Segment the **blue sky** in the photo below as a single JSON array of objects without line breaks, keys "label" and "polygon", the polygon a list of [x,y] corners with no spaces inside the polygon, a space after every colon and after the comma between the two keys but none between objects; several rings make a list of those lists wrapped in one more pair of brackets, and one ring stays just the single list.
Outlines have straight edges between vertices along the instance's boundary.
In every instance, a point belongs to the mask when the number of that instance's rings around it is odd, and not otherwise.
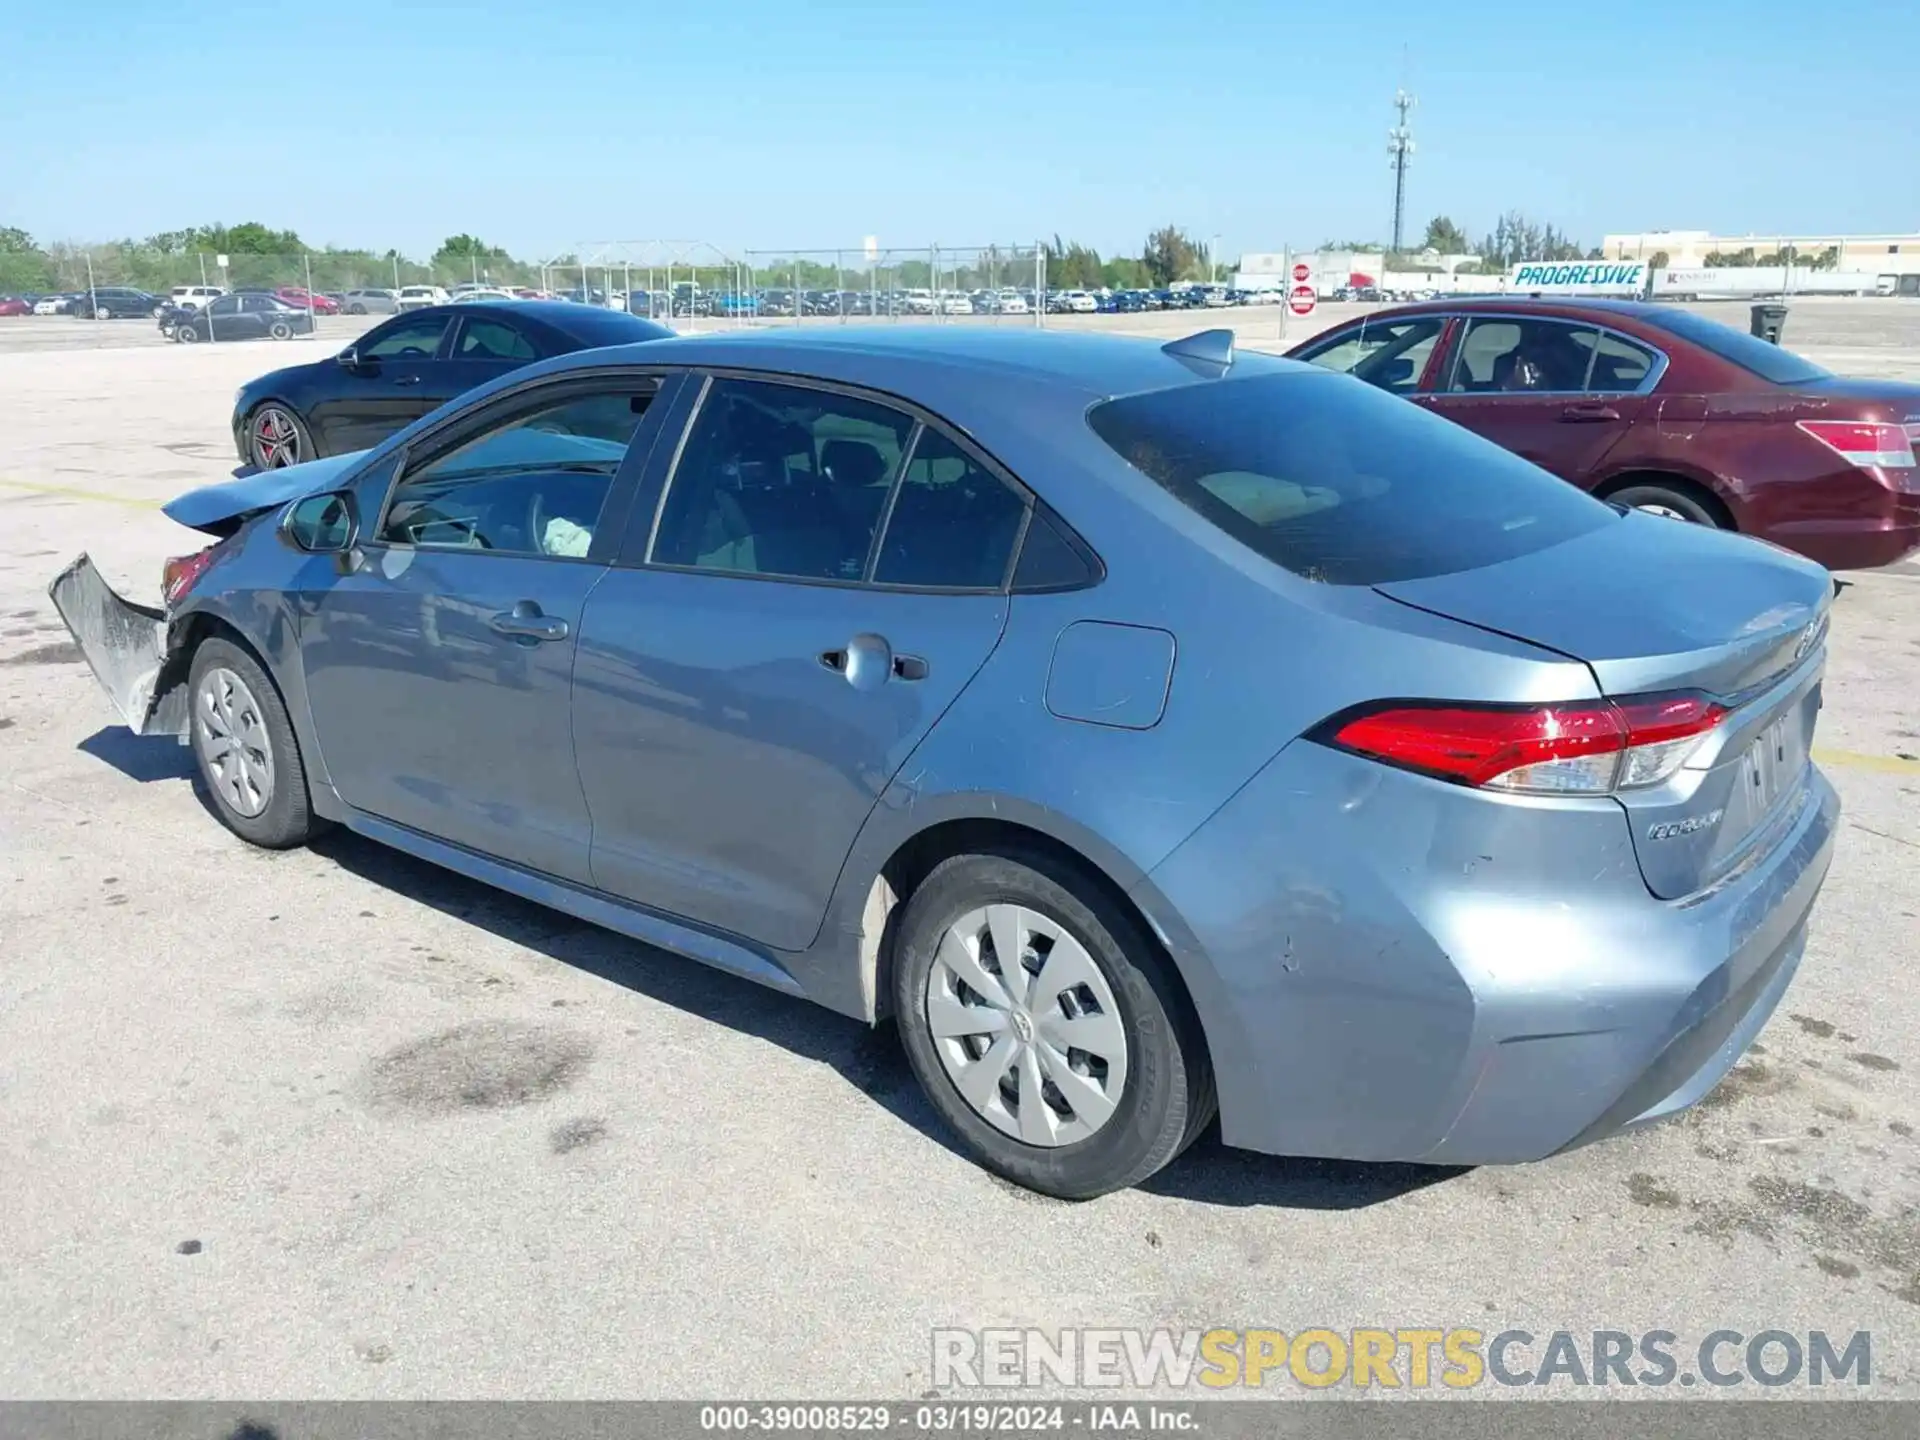
[{"label": "blue sky", "polygon": [[107,237],[249,218],[325,243],[430,252],[444,235],[465,230],[530,257],[591,240],[698,239],[737,249],[988,243],[1061,235],[1130,253],[1150,228],[1172,220],[1227,254],[1386,234],[1392,205],[1385,139],[1402,70],[1418,95],[1408,229],[1443,211],[1477,235],[1511,207],[1596,244],[1602,232],[1656,227],[1861,232],[1920,230],[1920,112],[1911,65],[1920,48],[1920,4],[1755,0],[1707,8],[1673,0],[1583,5],[1191,3],[976,0],[954,6],[790,0],[653,5],[255,3],[89,0],[71,7],[21,4],[8,22],[0,100],[0,219],[46,239]]}]

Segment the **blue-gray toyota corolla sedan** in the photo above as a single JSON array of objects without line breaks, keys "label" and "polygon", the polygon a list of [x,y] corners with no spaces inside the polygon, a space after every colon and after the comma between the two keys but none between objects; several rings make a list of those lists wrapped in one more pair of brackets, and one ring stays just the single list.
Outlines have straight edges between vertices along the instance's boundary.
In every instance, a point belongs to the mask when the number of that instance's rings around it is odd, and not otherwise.
[{"label": "blue-gray toyota corolla sedan", "polygon": [[629,935],[872,1022],[891,1016],[930,1100],[980,1163],[1035,1190],[1082,1198],[1136,1183],[1173,1160],[1218,1111],[1226,1144],[1285,1154],[1466,1163],[1534,1161],[1697,1102],[1739,1058],[1792,980],[1835,837],[1837,798],[1809,758],[1824,665],[1830,578],[1816,565],[1742,537],[1609,507],[1466,431],[1349,378],[1233,348],[1225,331],[1174,341],[949,328],[839,327],[670,339],[573,355],[520,370],[421,419],[374,449],[193,492],[167,509],[217,542],[166,567],[161,610],[120,600],[82,556],[53,583],[53,598],[130,726],[190,742],[217,813],[255,845],[296,846],[329,822]]}]

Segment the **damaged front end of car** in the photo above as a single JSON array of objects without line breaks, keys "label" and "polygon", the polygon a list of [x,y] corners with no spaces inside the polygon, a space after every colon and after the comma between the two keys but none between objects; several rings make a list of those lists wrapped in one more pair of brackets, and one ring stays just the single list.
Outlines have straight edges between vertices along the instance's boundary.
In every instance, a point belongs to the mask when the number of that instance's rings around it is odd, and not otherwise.
[{"label": "damaged front end of car", "polygon": [[48,588],[50,597],[95,676],[129,728],[135,735],[172,735],[185,740],[188,728],[188,707],[184,666],[175,663],[171,619],[166,611],[129,602],[111,588],[88,555],[83,553],[60,573]]},{"label": "damaged front end of car", "polygon": [[190,491],[161,507],[169,519],[213,537],[214,543],[196,552],[167,560],[163,566],[160,609],[126,600],[109,585],[88,554],[83,553],[58,574],[49,587],[49,595],[88,664],[128,727],[137,735],[172,735],[186,742],[189,719],[185,680],[190,657],[191,613],[181,614],[181,605],[230,542],[236,542],[249,521],[329,486],[362,456],[357,452],[239,478]]}]

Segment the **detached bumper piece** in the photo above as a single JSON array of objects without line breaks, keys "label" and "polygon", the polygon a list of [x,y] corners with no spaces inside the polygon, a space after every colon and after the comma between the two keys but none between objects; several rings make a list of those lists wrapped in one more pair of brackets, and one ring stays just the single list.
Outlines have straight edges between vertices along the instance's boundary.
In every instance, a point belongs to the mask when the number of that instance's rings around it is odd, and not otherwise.
[{"label": "detached bumper piece", "polygon": [[171,671],[167,646],[169,623],[164,612],[124,600],[104,581],[88,555],[82,554],[59,574],[48,588],[50,597],[95,676],[131,731],[137,735],[187,735],[188,703],[183,677]]}]

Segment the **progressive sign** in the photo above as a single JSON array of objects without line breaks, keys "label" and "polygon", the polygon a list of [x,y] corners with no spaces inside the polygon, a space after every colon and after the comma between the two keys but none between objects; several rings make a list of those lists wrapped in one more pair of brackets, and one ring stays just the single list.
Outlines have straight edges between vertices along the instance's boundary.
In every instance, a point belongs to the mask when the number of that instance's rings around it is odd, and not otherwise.
[{"label": "progressive sign", "polygon": [[1510,278],[1510,288],[1518,290],[1599,290],[1636,293],[1643,289],[1648,266],[1643,262],[1530,262],[1514,266]]}]

